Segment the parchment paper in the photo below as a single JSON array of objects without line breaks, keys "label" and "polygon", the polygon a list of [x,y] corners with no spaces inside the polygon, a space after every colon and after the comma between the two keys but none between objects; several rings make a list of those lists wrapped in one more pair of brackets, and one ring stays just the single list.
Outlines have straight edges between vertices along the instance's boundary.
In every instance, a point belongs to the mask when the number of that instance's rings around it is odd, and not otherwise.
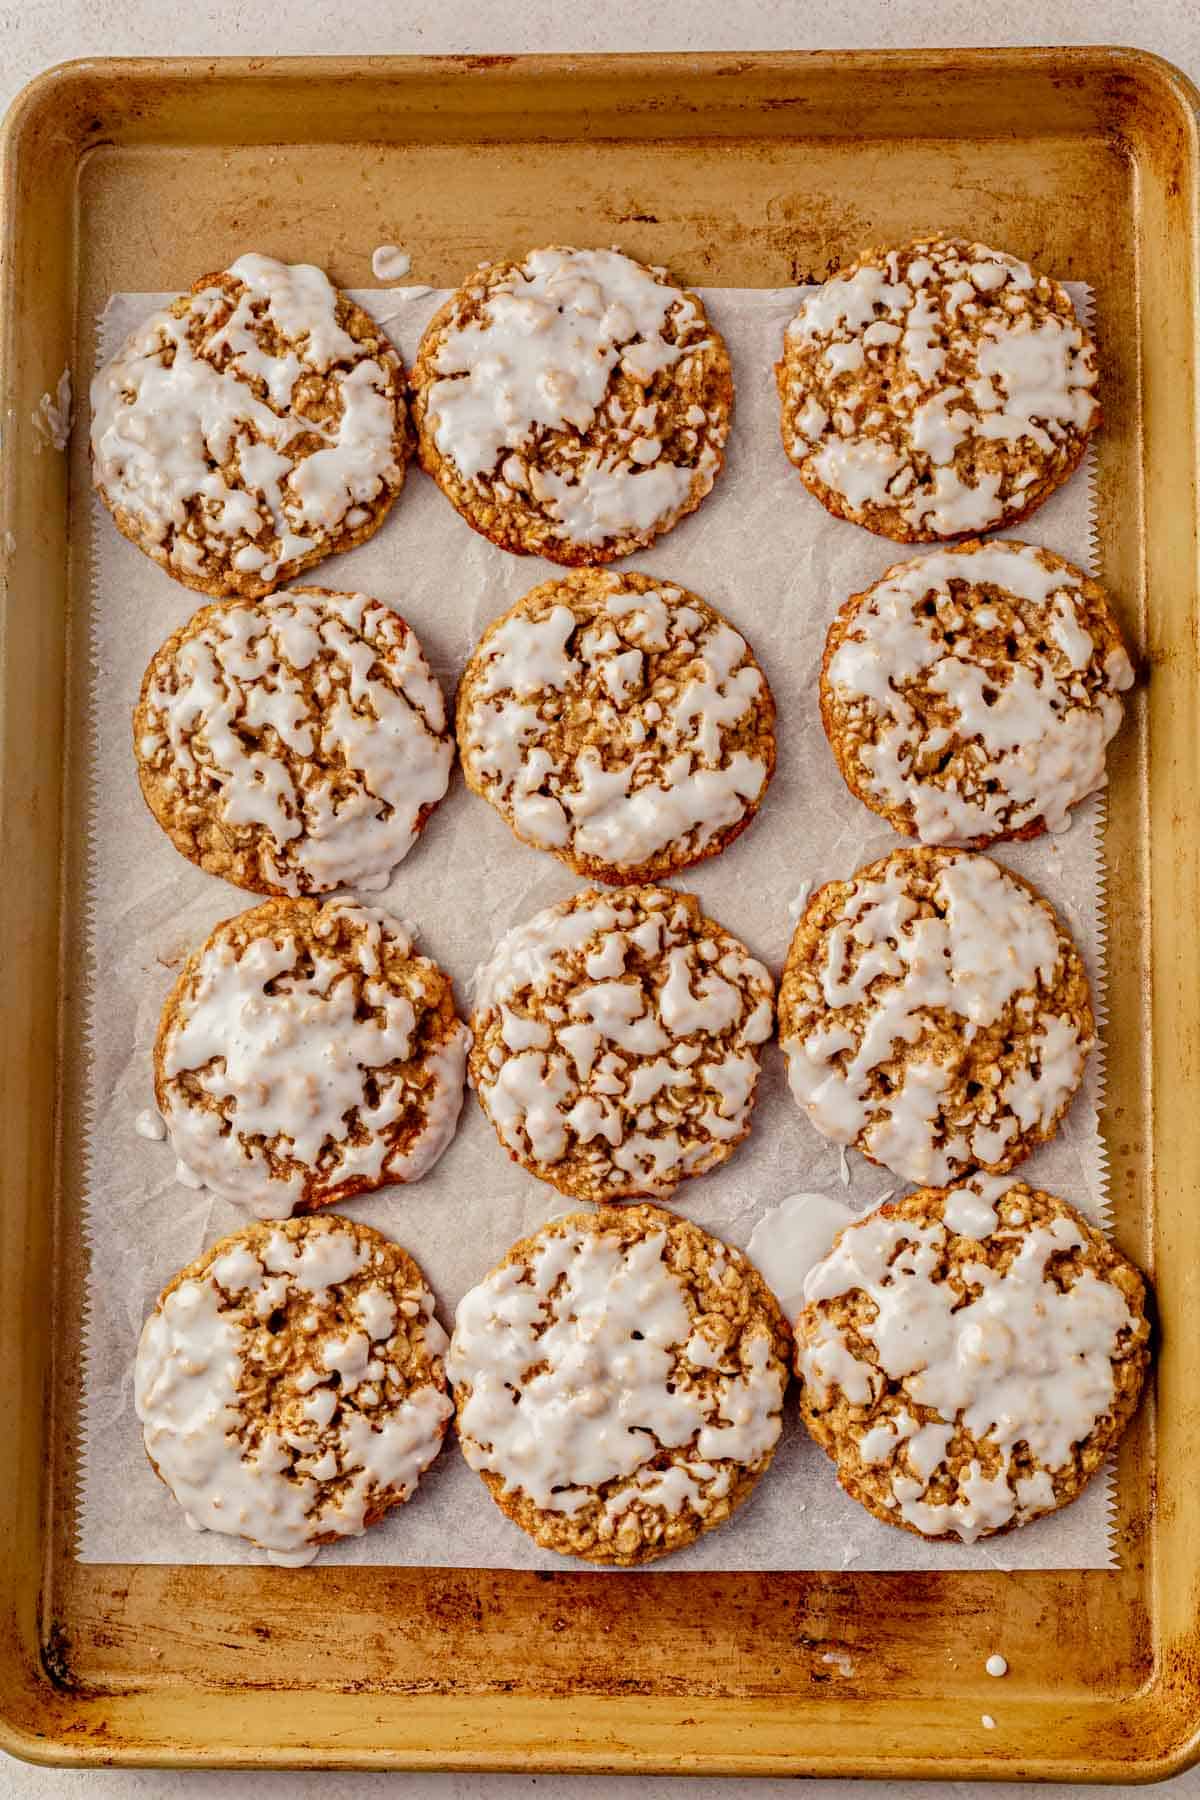
[{"label": "parchment paper", "polygon": [[[193,1532],[146,1462],[132,1402],[131,1366],[142,1319],[164,1282],[216,1238],[246,1221],[233,1205],[177,1185],[170,1148],[135,1135],[136,1113],[153,1104],[150,1051],[160,1008],[180,959],[220,921],[255,901],[177,855],[140,798],[130,740],[130,714],[148,658],[201,602],[120,537],[96,500],[78,497],[94,534],[94,757],[90,841],[90,1088],[86,1231],[91,1257],[79,1550],[82,1561],[214,1563],[262,1559],[235,1539]],[[734,355],[738,407],[725,471],[702,509],[630,565],[693,587],[747,635],[770,679],[779,707],[779,768],[758,820],[726,853],[679,878],[778,975],[789,942],[796,896],[889,850],[897,839],[844,788],[819,726],[816,682],[825,629],[837,606],[905,554],[901,548],[828,516],[803,490],[780,445],[772,365],[802,290],[722,290],[704,296]],[[733,1522],[655,1567],[676,1570],[1040,1568],[1111,1567],[1108,1471],[1071,1508],[989,1545],[928,1542],[878,1523],[839,1491],[829,1462],[796,1424],[792,1405],[775,1464]],[[450,698],[459,672],[486,624],[554,568],[500,551],[475,535],[415,465],[391,517],[370,544],[319,566],[308,581],[378,595],[411,621]],[[506,927],[581,885],[551,857],[522,846],[455,772],[450,793],[384,894],[368,897],[418,926],[421,945],[452,974],[465,1013],[474,969]],[[448,1328],[460,1295],[499,1261],[513,1240],[570,1205],[511,1163],[469,1092],[455,1142],[425,1181],[354,1201],[348,1209],[403,1243],[423,1265]],[[752,1135],[724,1168],[680,1187],[673,1205],[723,1238],[744,1247],[757,1218],[792,1192],[822,1190],[865,1210],[900,1181],[851,1152],[846,1161],[803,1120],[788,1093],[781,1053],[768,1046]],[[322,1561],[560,1569],[500,1514],[450,1438],[412,1501],[367,1535],[322,1552]],[[1064,836],[999,850],[1000,858],[1033,879],[1072,925],[1099,992],[1102,980],[1100,801],[1088,802]],[[1107,1174],[1097,1123],[1103,1057],[1099,1048],[1061,1134],[1020,1172],[1102,1220]],[[1090,472],[1082,472],[1020,533],[1090,567]],[[408,363],[439,293],[382,289],[355,296],[386,325]],[[100,320],[98,358],[103,361],[164,296],[117,294]]]}]

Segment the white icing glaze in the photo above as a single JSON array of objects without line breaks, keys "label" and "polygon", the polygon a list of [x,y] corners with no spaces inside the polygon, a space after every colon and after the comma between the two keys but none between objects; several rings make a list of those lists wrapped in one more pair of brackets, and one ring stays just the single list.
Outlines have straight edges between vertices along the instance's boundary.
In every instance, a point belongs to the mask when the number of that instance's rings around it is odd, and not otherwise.
[{"label": "white icing glaze", "polygon": [[[343,1283],[366,1259],[348,1233],[333,1230],[308,1239],[300,1251],[278,1234],[263,1258],[238,1245],[215,1261],[204,1276],[181,1283],[145,1321],[134,1367],[135,1404],[149,1455],[193,1527],[246,1538],[268,1552],[269,1560],[291,1566],[308,1563],[317,1553],[314,1537],[362,1535],[369,1505],[387,1489],[407,1499],[439,1450],[452,1402],[432,1381],[380,1406],[380,1392],[344,1376],[354,1360],[326,1349],[325,1368],[344,1372],[336,1390],[315,1370],[284,1369],[271,1405],[278,1411],[292,1393],[307,1394],[301,1430],[259,1429],[243,1392],[249,1336],[258,1321],[284,1302],[291,1285],[326,1296],[322,1283]],[[440,1355],[431,1296],[423,1288],[412,1293],[413,1316],[424,1315],[428,1352]],[[323,1493],[320,1483],[346,1477],[335,1494]],[[270,1272],[282,1265],[288,1272],[271,1280]]]},{"label": "white icing glaze", "polygon": [[[947,1229],[956,1234],[978,1240],[984,1239],[996,1229],[998,1221],[994,1206],[967,1187],[948,1191],[943,1210],[943,1218]],[[997,1180],[1003,1182],[1005,1178],[998,1176]]]},{"label": "white icing glaze", "polygon": [[[1095,381],[1094,369],[1079,357],[1081,335],[1078,326],[1055,315],[1032,327],[1027,317],[1011,328],[999,320],[988,320],[983,327],[984,340],[978,348],[976,361],[980,376],[1002,396],[1002,403],[986,409],[976,428],[980,436],[1014,441],[1031,437],[1044,451],[1052,449],[1054,427],[1066,422],[1083,431],[1089,428],[1097,407],[1091,391]],[[1049,429],[1037,422],[1046,421]]]},{"label": "white icing glaze", "polygon": [[[956,466],[957,450],[975,440],[1026,446],[1040,457],[1054,457],[1074,433],[1087,433],[1097,418],[1094,357],[1074,316],[1034,313],[1035,273],[1015,258],[984,247],[934,241],[902,271],[899,254],[826,283],[803,301],[787,332],[785,435],[792,458],[855,508],[871,505],[896,511],[912,529],[948,536],[989,528],[1017,503],[1012,496],[1036,477],[1033,472],[1014,473],[1009,498],[1001,495],[1001,472]],[[892,408],[884,413],[873,389],[886,358]],[[956,381],[945,385],[947,333],[963,368]],[[818,380],[794,359],[816,348]],[[1045,305],[1052,290],[1044,284],[1038,299]]]},{"label": "white icing glaze", "polygon": [[1001,1678],[1007,1674],[1009,1666],[1006,1659],[1001,1654],[992,1654],[986,1659],[985,1668],[990,1677]]},{"label": "white icing glaze", "polygon": [[842,1677],[848,1679],[853,1678],[855,1671],[853,1661],[846,1651],[832,1651],[823,1653],[821,1661],[826,1664],[833,1666]]},{"label": "white icing glaze", "polygon": [[[681,368],[710,342],[693,300],[616,250],[537,249],[498,283],[488,287],[482,317],[450,328],[438,349],[427,414],[438,450],[467,482],[501,477],[511,489],[527,489],[555,521],[555,536],[592,545],[629,532],[646,532],[680,508],[697,485],[706,493],[719,465],[719,451],[706,442],[695,467],[678,465],[662,458],[657,438],[633,435],[650,423],[645,406],[627,414],[608,384],[617,369],[645,389],[659,372]],[[612,422],[630,432],[624,454],[585,452],[572,457],[569,475],[535,465],[535,445],[544,432],[587,432],[602,405]]]},{"label": "white icing glaze", "polygon": [[[1005,1272],[993,1271],[982,1258],[958,1267],[970,1288],[967,1303],[947,1281],[933,1278],[945,1251],[946,1231],[939,1222],[921,1223],[876,1213],[847,1231],[805,1280],[804,1295],[809,1307],[859,1291],[875,1305],[873,1318],[857,1313],[855,1330],[873,1347],[878,1364],[856,1358],[840,1328],[824,1313],[798,1351],[798,1369],[821,1406],[838,1387],[853,1405],[867,1405],[884,1391],[880,1370],[912,1404],[933,1410],[939,1420],[918,1430],[911,1415],[901,1415],[900,1428],[880,1426],[864,1435],[864,1462],[892,1461],[891,1489],[901,1518],[929,1536],[954,1533],[965,1542],[1054,1506],[1054,1489],[1048,1472],[1063,1468],[1111,1405],[1114,1393],[1112,1362],[1120,1332],[1135,1325],[1120,1290],[1086,1268],[1065,1290],[1046,1274],[1050,1259],[1084,1245],[1078,1225],[1064,1216],[1036,1226],[1005,1225],[1000,1236],[1020,1239],[1017,1253]],[[999,1452],[1002,1464],[995,1476],[985,1477],[977,1460],[967,1465],[952,1504],[929,1503],[922,1496],[959,1426]],[[1028,1480],[1012,1475],[1012,1452],[1019,1443],[1043,1466]],[[913,1451],[925,1439],[924,1455]]]},{"label": "white icing glaze", "polygon": [[[629,532],[644,534],[682,508],[697,478],[697,471],[687,466],[665,463],[635,472],[624,462],[590,453],[573,464],[571,481],[553,470],[530,470],[529,485],[536,499],[546,501],[557,519],[556,536],[592,547]],[[699,469],[706,493],[716,475],[717,453],[706,447]],[[630,464],[639,460],[631,454]]]},{"label": "white icing glaze", "polygon": [[[1058,929],[1051,911],[986,856],[961,853],[949,856],[937,870],[935,896],[945,908],[945,917],[922,917],[906,890],[902,859],[880,879],[857,879],[826,939],[825,952],[815,978],[805,977],[806,1020],[799,1035],[782,1040],[793,1094],[816,1128],[836,1142],[859,1145],[893,1171],[917,1183],[945,1184],[966,1168],[1000,1159],[1019,1130],[1046,1126],[1078,1084],[1092,1039],[1080,1040],[1072,1023],[1052,1012],[1049,994],[1060,958]],[[891,1061],[897,1046],[919,1044],[933,1009],[947,1009],[961,1017],[965,1034],[993,1023],[1015,999],[1028,993],[1034,997],[1021,1016],[1025,1059],[978,1099],[977,1122],[969,1134],[942,1126],[940,1108],[949,1072],[935,1061],[914,1057],[903,1064],[901,1084],[880,1097],[869,1092],[870,1072]],[[857,1031],[849,1011],[863,1002],[869,1007]],[[872,990],[878,977],[894,978],[891,986]]]},{"label": "white icing glaze", "polygon": [[164,1141],[166,1134],[166,1127],[161,1115],[155,1107],[140,1110],[135,1119],[135,1131],[139,1136],[151,1141]]},{"label": "white icing glaze", "polygon": [[[379,981],[379,949],[384,932],[411,955],[411,939],[396,922],[377,910],[331,901],[315,925],[311,972],[304,972],[304,948],[289,931],[279,942],[257,937],[239,955],[230,943],[211,945],[199,959],[195,987],[164,1043],[162,1107],[173,1149],[202,1183],[264,1217],[287,1216],[304,1193],[305,1177],[320,1168],[324,1187],[361,1176],[371,1183],[416,1181],[437,1161],[453,1135],[461,1105],[468,1034],[461,1024],[442,1046],[421,1056],[420,1068],[431,1078],[420,1094],[423,1127],[405,1154],[389,1153],[387,1132],[418,1099],[403,1069],[387,1068],[413,1056],[416,1018],[410,998]],[[344,956],[322,956],[319,939],[330,935],[339,916],[364,927],[353,956],[370,1012],[361,1018]],[[223,1107],[220,1113],[188,1102],[177,1078],[188,1073]],[[271,1166],[268,1148],[291,1164],[287,1172]]]},{"label": "white icing glaze", "polygon": [[787,911],[789,920],[794,926],[806,909],[813,889],[813,884],[811,880],[804,880],[789,903]]},{"label": "white icing glaze", "polygon": [[[246,254],[226,271],[243,285],[236,298],[213,286],[191,296],[180,318],[165,309],[151,316],[91,383],[94,476],[110,502],[133,516],[173,569],[201,575],[206,552],[268,583],[348,524],[348,516],[402,480],[393,442],[404,412],[399,396],[402,372],[396,357],[369,358],[336,321],[336,291],[320,269]],[[332,379],[340,405],[333,424],[321,424],[303,414],[303,383],[316,374]],[[262,348],[260,316],[293,341],[282,355]],[[236,453],[240,472],[227,479],[228,465]],[[252,383],[266,385],[261,399]],[[320,447],[305,453],[314,436]]]},{"label": "white icing glaze", "polygon": [[703,1516],[715,1501],[724,1498],[731,1484],[731,1471],[727,1466],[719,1469],[709,1462],[674,1464],[665,1470],[639,1468],[628,1484],[611,1491],[604,1502],[604,1519],[599,1527],[601,1537],[613,1535],[612,1524],[627,1513],[635,1501],[645,1505],[654,1505],[673,1515],[681,1513],[685,1506]]},{"label": "white icing glaze", "polygon": [[[996,542],[969,553],[938,551],[901,566],[869,593],[828,665],[827,685],[838,702],[876,725],[876,742],[864,742],[857,758],[872,793],[886,806],[911,806],[918,837],[933,844],[1019,830],[1041,818],[1051,831],[1064,828],[1072,806],[1106,782],[1105,751],[1122,718],[1121,692],[1132,684],[1133,670],[1123,649],[1104,654],[1086,627],[1082,576],[1070,567],[1047,568],[1034,546]],[[995,603],[978,592],[986,584],[1013,598],[1021,658],[972,652],[965,635],[969,629],[996,629]],[[920,682],[951,709],[951,723],[934,731],[908,687]],[[922,770],[934,753],[942,761],[960,745],[970,745],[967,790],[959,773]],[[973,589],[955,600],[950,581],[971,583]],[[1043,650],[1035,642],[1040,629],[1049,641]]]},{"label": "white icing glaze", "polygon": [[[737,822],[761,796],[769,772],[763,759],[725,748],[726,735],[747,723],[766,686],[744,640],[723,619],[705,619],[676,588],[665,586],[642,593],[611,575],[603,614],[591,620],[570,610],[570,583],[560,584],[564,600],[536,619],[520,613],[502,622],[484,639],[467,674],[478,692],[459,729],[464,766],[483,782],[493,803],[510,809],[518,832],[536,844],[626,867],[642,865],[671,845],[687,842],[694,853]],[[603,726],[611,746],[607,768],[591,746],[572,758],[553,751],[560,722],[576,713]],[[647,657],[674,651],[690,656],[681,675],[651,682]]]},{"label": "white icing glaze", "polygon": [[[475,1030],[482,1038],[491,1015],[503,1019],[504,1052],[477,1076],[481,1099],[504,1144],[551,1166],[573,1149],[591,1144],[597,1173],[608,1170],[623,1192],[668,1193],[682,1177],[724,1159],[724,1143],[741,1135],[748,1123],[758,1069],[757,1047],[771,1034],[774,988],[767,970],[733,940],[696,942],[689,914],[669,889],[647,889],[645,905],[596,894],[542,910],[503,938],[476,977]],[[654,959],[652,971],[639,976],[625,966],[632,947]],[[565,1016],[551,1017],[550,991],[564,982]]]},{"label": "white icing glaze", "polygon": [[67,448],[73,419],[72,379],[69,367],[63,367],[53,396],[48,392],[43,393],[32,416],[32,422],[41,440],[60,452]]},{"label": "white icing glaze", "polygon": [[755,1224],[745,1251],[776,1296],[787,1319],[794,1320],[802,1309],[804,1280],[813,1265],[825,1256],[835,1235],[858,1216],[844,1203],[819,1193],[803,1192],[789,1197],[768,1212]]},{"label": "white icing glaze", "polygon": [[372,272],[377,279],[388,282],[398,281],[411,271],[411,256],[399,247],[391,244],[377,246],[372,254],[371,262]]},{"label": "white icing glaze", "polygon": [[[233,603],[213,613],[169,658],[156,657],[145,697],[151,718],[138,747],[159,778],[173,777],[176,793],[235,826],[258,825],[274,840],[262,853],[263,873],[275,888],[290,894],[325,891],[386,876],[414,845],[423,810],[437,804],[447,789],[454,751],[446,729],[444,698],[414,635],[390,609],[364,595],[284,592],[254,603]],[[311,700],[297,677],[305,672],[316,695]],[[312,759],[300,780],[294,758]]]},{"label": "white icing glaze", "polygon": [[[716,1375],[715,1386],[700,1386],[687,1370],[694,1322],[684,1285],[664,1261],[665,1232],[625,1246],[615,1234],[571,1228],[544,1234],[529,1264],[503,1266],[465,1296],[459,1306],[446,1366],[450,1381],[472,1388],[459,1420],[461,1449],[471,1467],[500,1475],[506,1493],[521,1492],[543,1510],[573,1514],[590,1501],[596,1489],[615,1481],[624,1483],[605,1497],[609,1526],[636,1500],[677,1514],[686,1504],[701,1515],[728,1492],[733,1465],[753,1466],[772,1449],[780,1434],[783,1384],[764,1334],[748,1338],[736,1373]],[[692,1446],[687,1460],[665,1472],[643,1469],[659,1451]]]},{"label": "white icing glaze", "polygon": [[857,443],[832,439],[825,443],[813,460],[814,471],[828,487],[841,494],[854,506],[859,507],[869,503],[882,506],[889,503],[889,484],[904,465],[904,459],[885,445],[868,441]]}]

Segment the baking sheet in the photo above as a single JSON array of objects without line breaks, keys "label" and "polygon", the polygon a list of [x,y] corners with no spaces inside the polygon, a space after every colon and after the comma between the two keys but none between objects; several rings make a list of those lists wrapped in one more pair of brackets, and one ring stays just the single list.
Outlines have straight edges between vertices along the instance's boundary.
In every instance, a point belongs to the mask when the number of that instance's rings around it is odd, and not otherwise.
[{"label": "baking sheet", "polygon": [[[91,853],[87,897],[89,953],[86,1232],[90,1257],[78,1550],[81,1561],[215,1563],[262,1559],[236,1540],[192,1532],[145,1460],[132,1401],[132,1359],[143,1316],[169,1275],[246,1217],[229,1203],[179,1186],[169,1148],[137,1137],[133,1120],[152,1100],[150,1050],[160,1008],[180,959],[219,921],[255,901],[177,855],[142,803],[130,747],[129,715],[147,659],[200,603],[118,535],[97,500],[77,496],[94,536]],[[726,470],[700,511],[628,565],[696,589],[747,635],[772,684],[779,708],[779,768],[758,820],[726,853],[679,878],[778,975],[792,930],[791,908],[810,886],[851,872],[898,841],[845,790],[820,730],[815,687],[825,629],[838,605],[904,554],[903,549],[829,517],[803,491],[780,446],[772,364],[803,289],[706,291],[704,299],[733,353],[738,406]],[[879,1524],[839,1492],[829,1463],[794,1421],[792,1407],[774,1466],[734,1522],[653,1568],[669,1570],[1111,1568],[1109,1470],[1070,1509],[990,1544],[931,1543]],[[370,543],[311,572],[311,583],[377,593],[413,624],[448,694],[485,624],[555,568],[536,559],[510,557],[476,536],[415,467],[387,525]],[[449,794],[384,894],[368,897],[418,926],[421,946],[452,974],[463,1013],[469,1010],[471,973],[505,928],[581,885],[553,859],[522,846],[456,774]],[[425,1181],[354,1201],[347,1209],[405,1244],[423,1266],[448,1327],[460,1294],[499,1260],[513,1240],[569,1205],[510,1162],[470,1094],[455,1142]],[[744,1247],[762,1214],[796,1191],[821,1190],[862,1211],[902,1183],[851,1152],[845,1159],[806,1124],[788,1094],[782,1055],[769,1045],[752,1136],[723,1169],[683,1185],[672,1204],[717,1234]],[[561,1569],[502,1516],[450,1440],[412,1501],[371,1532],[322,1552],[320,1562]],[[1067,919],[1103,992],[1102,799],[1092,799],[1063,836],[999,848],[998,857],[1033,880]],[[1064,1128],[1020,1172],[1104,1220],[1108,1176],[1097,1118],[1104,1069],[1099,1047]],[[1091,568],[1091,460],[1019,533]],[[408,362],[442,294],[413,289],[355,294],[386,327]],[[114,295],[99,325],[98,360],[103,360],[165,295]]]}]

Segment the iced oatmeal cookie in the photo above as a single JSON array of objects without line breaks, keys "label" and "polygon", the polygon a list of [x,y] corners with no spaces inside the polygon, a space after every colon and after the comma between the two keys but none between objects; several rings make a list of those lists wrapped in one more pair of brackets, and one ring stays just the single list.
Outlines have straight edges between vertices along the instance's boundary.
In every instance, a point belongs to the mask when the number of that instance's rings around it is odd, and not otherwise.
[{"label": "iced oatmeal cookie", "polygon": [[779,1030],[794,1098],[819,1132],[914,1182],[947,1184],[974,1167],[1004,1174],[1054,1135],[1078,1088],[1096,1032],[1084,959],[1049,904],[1025,881],[979,853],[924,847],[897,850],[845,881],[830,881],[812,896],[794,934],[780,989]]},{"label": "iced oatmeal cookie", "polygon": [[514,1246],[500,1266],[460,1302],[447,1363],[463,1453],[502,1510],[542,1548],[603,1563],[637,1565],[678,1549],[725,1521],[748,1497],[771,1462],[780,1432],[791,1339],[773,1296],[741,1252],[727,1247],[693,1224],[652,1206],[640,1205],[556,1219]]},{"label": "iced oatmeal cookie", "polygon": [[329,555],[363,543],[378,527],[400,491],[411,446],[403,364],[381,329],[318,269],[249,253],[149,318],[92,381],[91,457],[95,487],[121,532],[183,585],[217,598],[263,596]]},{"label": "iced oatmeal cookie", "polygon": [[146,670],[132,724],[141,790],[151,810],[178,850],[207,871],[255,892],[283,895],[319,893],[343,886],[379,887],[414,845],[428,817],[447,789],[454,753],[442,692],[411,629],[396,612],[366,596],[302,587],[265,598],[203,607],[159,649]]},{"label": "iced oatmeal cookie", "polygon": [[1122,694],[1133,682],[1133,671],[1105,593],[1097,583],[1050,551],[1020,543],[975,541],[897,565],[842,607],[827,635],[820,685],[821,719],[843,776],[852,791],[899,832],[929,843],[956,842],[980,847],[1002,838],[1029,838],[1068,827],[1072,807],[1106,782],[1105,751],[1123,716]]},{"label": "iced oatmeal cookie", "polygon": [[1075,1500],[1124,1431],[1135,1410],[1149,1361],[1144,1282],[1135,1268],[1069,1204],[1025,1185],[989,1178],[956,1190],[925,1189],[884,1205],[839,1233],[832,1250],[805,1278],[805,1306],[795,1328],[803,1422],[835,1464],[843,1489],[879,1519],[921,1535],[971,1541],[1024,1524]]},{"label": "iced oatmeal cookie", "polygon": [[601,564],[645,546],[701,503],[722,467],[734,390],[728,352],[696,295],[675,285],[665,270],[643,266],[617,251],[550,247],[531,251],[524,260],[484,264],[453,294],[427,327],[413,370],[414,412],[422,464],[468,523],[502,548],[567,564]]},{"label": "iced oatmeal cookie", "polygon": [[148,1458],[194,1527],[243,1538],[277,1562],[294,1567],[311,1561],[321,1545],[361,1534],[410,1497],[440,1448],[453,1407],[447,1394],[443,1358],[447,1343],[419,1267],[405,1251],[371,1228],[334,1216],[251,1225],[222,1239],[168,1283],[143,1327],[135,1362],[134,1393]]},{"label": "iced oatmeal cookie", "polygon": [[450,981],[434,962],[415,953],[408,931],[383,912],[340,900],[274,899],[223,922],[187,961],[162,1012],[154,1050],[156,1100],[184,1177],[269,1219],[306,1212],[391,1183],[416,1181],[432,1167],[453,1137],[461,1105],[468,1033],[456,1015]]},{"label": "iced oatmeal cookie", "polygon": [[1029,515],[1074,472],[1100,419],[1094,346],[1063,286],[1010,255],[960,239],[931,237],[898,248],[869,251],[806,298],[785,333],[783,358],[776,368],[785,448],[806,486],[830,512],[902,542],[930,541],[1009,525]]},{"label": "iced oatmeal cookie", "polygon": [[762,1047],[773,1027],[773,983],[766,969],[728,932],[702,915],[697,898],[667,888],[639,887],[608,893],[589,890],[539,912],[504,936],[477,975],[469,1065],[472,1084],[502,1143],[520,1165],[572,1197],[600,1202],[629,1197],[667,1195],[683,1180],[724,1163],[749,1131]]},{"label": "iced oatmeal cookie", "polygon": [[463,674],[457,694],[457,735],[468,785],[494,805],[521,840],[551,851],[580,875],[620,884],[656,880],[720,851],[747,827],[764,795],[775,763],[774,706],[770,690],[747,642],[709,604],[683,588],[632,573],[581,569],[532,589],[488,629]]}]

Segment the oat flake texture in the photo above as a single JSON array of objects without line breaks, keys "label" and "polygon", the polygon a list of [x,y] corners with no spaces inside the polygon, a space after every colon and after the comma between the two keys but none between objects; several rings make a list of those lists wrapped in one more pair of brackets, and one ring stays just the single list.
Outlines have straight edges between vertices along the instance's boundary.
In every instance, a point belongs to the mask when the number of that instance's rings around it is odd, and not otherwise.
[{"label": "oat flake texture", "polygon": [[1062,285],[1010,255],[963,239],[928,238],[898,248],[869,251],[806,298],[787,329],[777,373],[785,448],[806,486],[832,513],[899,541],[930,541],[1009,525],[1033,512],[1077,468],[1100,417],[1094,347]]},{"label": "oat flake texture", "polygon": [[185,586],[218,598],[266,594],[326,556],[362,543],[376,531],[402,486],[411,447],[403,366],[393,346],[368,314],[332,285],[321,269],[248,253],[147,319],[91,382],[91,455],[94,484],[121,532]]},{"label": "oat flake texture", "polygon": [[836,1463],[842,1487],[878,1518],[929,1538],[955,1537],[965,1542],[1011,1529],[1074,1501],[1125,1429],[1138,1401],[1149,1358],[1144,1283],[1136,1270],[1073,1207],[1045,1193],[995,1177],[973,1177],[957,1190],[923,1189],[850,1224],[804,1281],[805,1306],[796,1327],[796,1369],[802,1380],[801,1412],[808,1429]]},{"label": "oat flake texture", "polygon": [[188,960],[163,1009],[154,1050],[155,1092],[172,1148],[188,1178],[268,1219],[303,1212],[394,1182],[418,1181],[434,1165],[452,1138],[461,1106],[467,1034],[455,1011],[450,981],[434,962],[415,953],[409,932],[387,914],[350,901],[272,900],[223,922]]},{"label": "oat flake texture", "polygon": [[520,839],[553,853],[584,877],[626,883],[659,879],[720,851],[748,825],[763,797],[775,764],[774,703],[767,682],[744,638],[706,602],[683,588],[631,572],[581,570],[535,587],[489,628],[463,672],[457,700],[457,733],[467,782],[502,813]]},{"label": "oat flake texture", "polygon": [[845,881],[828,882],[810,899],[795,931],[780,989],[779,1028],[793,1096],[817,1130],[913,1182],[946,1183],[975,1167],[1005,1173],[1054,1134],[1082,1079],[1095,1031],[1088,979],[1081,955],[1048,903],[1024,880],[977,852],[922,848],[897,850]]},{"label": "oat flake texture", "polygon": [[734,397],[729,354],[696,295],[675,285],[664,269],[645,267],[615,250],[550,247],[531,251],[524,260],[482,265],[437,312],[423,337],[413,370],[414,408],[422,464],[467,522],[503,548],[568,564],[601,564],[645,546],[701,503],[720,471]]},{"label": "oat flake texture", "polygon": [[135,1402],[148,1457],[194,1527],[245,1538],[278,1563],[294,1566],[311,1561],[320,1545],[360,1534],[410,1497],[441,1445],[450,1413],[442,1358],[447,1342],[420,1269],[407,1253],[368,1226],[333,1216],[253,1225],[222,1239],[169,1282],[142,1329],[134,1371]]},{"label": "oat flake texture", "polygon": [[380,887],[410,850],[448,785],[454,752],[442,694],[413,631],[397,612],[366,596],[304,587],[254,601],[234,601],[201,609],[156,652],[144,676],[132,726],[139,778],[147,804],[178,850],[211,873],[256,892],[287,895],[319,893],[345,886]]},{"label": "oat flake texture", "polygon": [[558,1218],[512,1248],[500,1267],[465,1295],[458,1308],[447,1368],[455,1393],[460,1446],[502,1510],[544,1548],[602,1563],[638,1565],[681,1547],[723,1522],[745,1501],[770,1464],[781,1430],[790,1338],[777,1304],[746,1258],[689,1222],[654,1207],[641,1205]]},{"label": "oat flake texture", "polygon": [[469,1069],[481,1103],[513,1159],[572,1197],[594,1200],[669,1194],[680,1181],[723,1163],[749,1131],[762,1048],[773,1024],[773,983],[766,969],[730,934],[702,915],[695,896],[642,886],[606,894],[590,890],[538,913],[503,937],[477,976]]},{"label": "oat flake texture", "polygon": [[898,831],[928,843],[958,842],[981,847],[998,840],[1066,830],[1073,806],[1106,782],[1105,752],[1123,717],[1121,695],[1133,682],[1133,670],[1102,587],[1060,557],[1036,546],[992,541],[936,550],[891,569],[867,590],[847,601],[830,626],[821,672],[820,703],[825,731],[849,788]]}]

